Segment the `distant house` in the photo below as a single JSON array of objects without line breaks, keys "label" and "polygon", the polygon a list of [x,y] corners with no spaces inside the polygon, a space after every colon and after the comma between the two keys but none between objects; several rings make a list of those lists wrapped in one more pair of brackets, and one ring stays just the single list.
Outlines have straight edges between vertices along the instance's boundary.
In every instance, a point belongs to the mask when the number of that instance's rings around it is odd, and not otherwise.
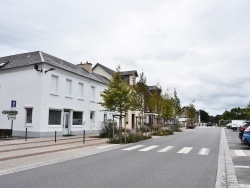
[{"label": "distant house", "polygon": [[[122,123],[123,126],[123,128],[126,122],[126,128],[132,130],[134,130],[136,125],[137,118],[139,115],[139,111],[128,111],[125,118]],[[114,74],[115,72],[115,71],[101,64],[97,63],[92,69],[93,73],[104,76],[105,77],[110,80]],[[129,85],[133,85],[136,84],[136,79],[138,76],[138,74],[136,70],[131,70],[133,71],[121,71],[121,76],[122,74],[123,78],[127,80]],[[107,118],[111,119],[114,117],[109,117]]]},{"label": "distant house", "polygon": [[[26,127],[28,131],[28,136],[33,137],[41,137],[53,135],[56,130],[59,135],[81,134],[85,129],[87,133],[97,131],[100,127],[100,123],[106,118],[108,114],[103,112],[102,107],[97,103],[101,101],[100,93],[108,86],[108,78],[92,71],[92,65],[89,63],[75,65],[66,61],[43,52],[39,51],[32,52],[2,57],[0,59],[0,97],[1,101],[0,110],[11,110],[11,100],[17,101],[14,109],[18,111],[18,114],[13,122],[13,136],[24,136]],[[6,114],[0,114],[0,129],[10,129],[11,123]]]}]

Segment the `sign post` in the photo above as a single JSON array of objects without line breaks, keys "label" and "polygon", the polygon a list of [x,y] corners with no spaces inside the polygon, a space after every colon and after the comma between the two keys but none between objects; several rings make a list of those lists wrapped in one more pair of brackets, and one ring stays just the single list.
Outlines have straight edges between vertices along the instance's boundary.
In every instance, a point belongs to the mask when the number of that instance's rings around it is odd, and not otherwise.
[{"label": "sign post", "polygon": [[9,115],[7,116],[9,121],[10,119],[11,121],[11,137],[12,139],[13,129],[13,120],[16,119],[16,115],[18,114],[18,111],[17,111],[12,108],[16,108],[16,100],[11,100],[11,110],[3,110],[2,113],[3,114]]}]

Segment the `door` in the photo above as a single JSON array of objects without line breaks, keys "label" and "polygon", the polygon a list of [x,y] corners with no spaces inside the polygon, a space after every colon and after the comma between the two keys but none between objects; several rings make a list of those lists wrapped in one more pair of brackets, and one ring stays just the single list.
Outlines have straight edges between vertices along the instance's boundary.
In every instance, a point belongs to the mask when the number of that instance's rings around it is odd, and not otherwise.
[{"label": "door", "polygon": [[64,116],[63,131],[64,136],[65,135],[69,135],[69,112],[64,112]]}]

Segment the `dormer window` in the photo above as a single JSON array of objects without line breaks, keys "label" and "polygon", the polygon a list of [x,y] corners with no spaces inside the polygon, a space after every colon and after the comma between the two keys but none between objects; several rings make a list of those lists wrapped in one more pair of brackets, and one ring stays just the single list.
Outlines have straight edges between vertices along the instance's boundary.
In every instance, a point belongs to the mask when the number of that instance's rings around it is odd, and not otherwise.
[{"label": "dormer window", "polygon": [[4,63],[0,63],[0,68],[6,65],[9,61],[8,61]]}]

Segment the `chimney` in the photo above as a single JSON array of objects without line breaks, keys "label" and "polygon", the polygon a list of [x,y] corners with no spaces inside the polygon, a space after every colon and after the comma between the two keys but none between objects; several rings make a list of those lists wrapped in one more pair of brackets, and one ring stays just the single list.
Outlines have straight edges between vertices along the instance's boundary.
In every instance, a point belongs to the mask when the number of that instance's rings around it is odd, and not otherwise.
[{"label": "chimney", "polygon": [[81,61],[81,63],[76,66],[78,66],[86,70],[87,72],[92,73],[92,64],[90,63],[88,63],[88,60],[87,62],[83,64]]}]

